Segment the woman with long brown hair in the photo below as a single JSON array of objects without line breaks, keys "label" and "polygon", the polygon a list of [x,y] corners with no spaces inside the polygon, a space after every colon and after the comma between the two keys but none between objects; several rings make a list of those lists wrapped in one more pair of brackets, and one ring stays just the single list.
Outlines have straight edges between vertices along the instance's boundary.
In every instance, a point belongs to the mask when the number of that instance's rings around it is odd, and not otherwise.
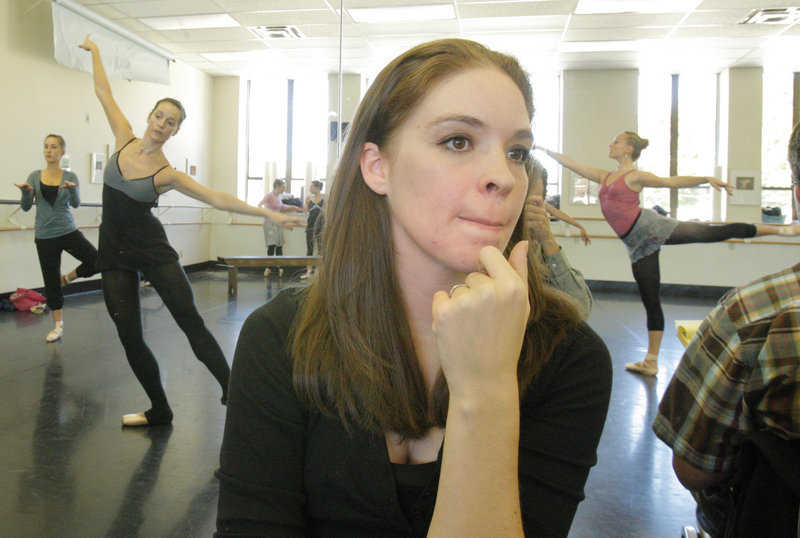
[{"label": "woman with long brown hair", "polygon": [[523,536],[566,536],[596,452],[610,396],[610,359],[603,341],[582,321],[576,304],[546,283],[546,270],[528,247],[529,230],[522,212],[529,188],[524,162],[531,146],[532,93],[527,76],[515,59],[470,41],[454,39],[421,44],[393,60],[376,78],[356,112],[327,202],[322,264],[309,287],[286,290],[249,317],[241,332],[233,365],[221,459],[217,535],[346,536]]}]

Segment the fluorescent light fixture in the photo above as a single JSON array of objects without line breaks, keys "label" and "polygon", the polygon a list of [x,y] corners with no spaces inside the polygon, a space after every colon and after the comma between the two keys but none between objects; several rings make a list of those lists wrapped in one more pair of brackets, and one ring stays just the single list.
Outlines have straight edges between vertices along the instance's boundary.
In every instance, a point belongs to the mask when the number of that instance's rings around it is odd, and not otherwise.
[{"label": "fluorescent light fixture", "polygon": [[249,51],[215,52],[203,53],[198,54],[208,61],[216,63],[235,62],[249,63],[250,62],[261,62],[271,60],[277,58],[275,50],[251,50]]},{"label": "fluorescent light fixture", "polygon": [[579,0],[578,4],[575,10],[575,14],[604,14],[627,13],[680,13],[694,10],[700,4],[700,0]]},{"label": "fluorescent light fixture", "polygon": [[189,15],[183,16],[173,16],[142,18],[138,20],[156,30],[202,29],[234,27],[241,26],[238,22],[229,15],[225,13],[219,13],[217,14]]},{"label": "fluorescent light fixture", "polygon": [[657,49],[659,45],[664,46],[660,40],[630,40],[628,41],[586,41],[564,42],[559,46],[559,52],[564,53],[595,52],[621,52],[651,50]]},{"label": "fluorescent light fixture", "polygon": [[351,8],[346,10],[355,23],[387,23],[417,21],[448,20],[456,18],[454,8],[452,4],[432,4],[430,5],[400,6],[369,8]]}]

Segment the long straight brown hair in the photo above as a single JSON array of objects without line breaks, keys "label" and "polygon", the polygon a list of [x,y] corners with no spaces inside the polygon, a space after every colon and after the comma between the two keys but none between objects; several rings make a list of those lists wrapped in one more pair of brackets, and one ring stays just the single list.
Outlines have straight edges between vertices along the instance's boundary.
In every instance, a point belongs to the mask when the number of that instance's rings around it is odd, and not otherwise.
[{"label": "long straight brown hair", "polygon": [[[297,394],[310,408],[337,417],[350,429],[397,433],[410,438],[420,438],[434,425],[445,426],[448,400],[447,382],[441,372],[432,394],[428,394],[420,371],[395,270],[389,209],[385,198],[369,189],[361,176],[360,155],[366,141],[383,147],[425,96],[444,77],[472,68],[490,67],[499,69],[513,80],[523,96],[530,119],[533,115],[532,92],[527,75],[515,59],[468,40],[448,39],[421,44],[396,58],[381,71],[362,101],[352,123],[326,206],[326,222],[323,238],[323,257],[317,279],[304,291],[289,343],[294,360],[294,384]],[[568,329],[581,319],[573,303],[545,283],[542,262],[528,253],[530,320],[518,367],[518,376],[521,393],[530,384]],[[514,244],[530,237],[521,215],[505,251],[507,257]]]}]

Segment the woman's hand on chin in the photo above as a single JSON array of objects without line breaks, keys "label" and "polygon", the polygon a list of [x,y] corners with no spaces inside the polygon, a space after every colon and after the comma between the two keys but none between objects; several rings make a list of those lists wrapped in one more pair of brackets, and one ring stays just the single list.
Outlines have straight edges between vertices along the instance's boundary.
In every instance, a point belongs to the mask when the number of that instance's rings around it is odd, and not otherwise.
[{"label": "woman's hand on chin", "polygon": [[485,272],[473,272],[468,275],[463,286],[454,287],[451,295],[443,291],[437,292],[433,299],[433,327],[440,359],[452,398],[464,397],[471,401],[507,392],[509,384],[517,385],[517,366],[530,311],[528,296],[527,271],[528,242],[524,241],[516,244],[507,261],[496,247],[483,247],[479,253],[479,261]]}]

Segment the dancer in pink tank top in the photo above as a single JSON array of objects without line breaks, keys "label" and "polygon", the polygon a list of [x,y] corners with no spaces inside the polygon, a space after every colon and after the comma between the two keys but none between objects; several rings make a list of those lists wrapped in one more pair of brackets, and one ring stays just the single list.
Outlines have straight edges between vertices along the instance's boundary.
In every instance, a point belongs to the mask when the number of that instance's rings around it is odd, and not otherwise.
[{"label": "dancer in pink tank top", "polygon": [[584,165],[562,154],[537,146],[560,164],[585,178],[600,184],[599,199],[602,213],[614,231],[626,245],[632,265],[633,274],[646,310],[648,335],[648,353],[643,361],[625,364],[628,370],[646,375],[655,376],[658,371],[657,361],[664,328],[664,317],[659,298],[660,278],[659,255],[661,244],[679,244],[722,241],[733,238],[747,238],[764,235],[800,235],[800,225],[779,226],[759,224],[731,223],[721,225],[681,221],[662,216],[650,209],[639,207],[639,194],[644,187],[665,188],[687,188],[707,183],[717,190],[723,190],[729,195],[733,193],[733,187],[717,178],[708,176],[687,176],[659,177],[652,173],[636,169],[635,164],[643,150],[649,145],[649,141],[630,131],[625,131],[617,136],[610,145],[608,157],[618,162],[616,170],[608,171]]}]

